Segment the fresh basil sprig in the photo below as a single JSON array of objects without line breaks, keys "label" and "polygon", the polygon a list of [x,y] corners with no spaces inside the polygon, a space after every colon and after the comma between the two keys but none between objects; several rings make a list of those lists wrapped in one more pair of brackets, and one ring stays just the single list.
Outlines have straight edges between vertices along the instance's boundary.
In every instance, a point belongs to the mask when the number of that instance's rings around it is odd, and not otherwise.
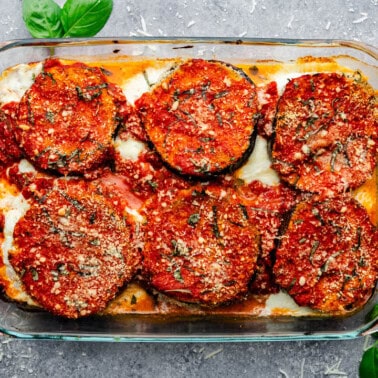
[{"label": "fresh basil sprig", "polygon": [[51,38],[74,37],[91,37],[98,33],[104,26],[110,16],[113,6],[113,0],[67,0],[62,8],[52,0],[23,0],[22,9],[23,19],[27,28],[32,36],[36,38]]},{"label": "fresh basil sprig", "polygon": [[[372,346],[365,351],[362,357],[359,368],[359,374],[360,378],[378,378],[378,340]],[[376,304],[367,316],[367,322],[377,318],[378,314],[378,304]],[[372,334],[373,338],[377,338],[377,334]]]},{"label": "fresh basil sprig", "polygon": [[377,341],[374,345],[365,351],[362,357],[359,368],[359,374],[360,378],[377,378],[378,376],[378,343]]}]

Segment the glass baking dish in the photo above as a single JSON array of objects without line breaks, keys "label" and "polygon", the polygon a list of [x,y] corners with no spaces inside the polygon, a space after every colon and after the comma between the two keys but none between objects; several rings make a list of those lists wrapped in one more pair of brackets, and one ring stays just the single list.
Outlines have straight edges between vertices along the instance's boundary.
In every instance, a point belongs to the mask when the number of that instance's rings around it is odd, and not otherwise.
[{"label": "glass baking dish", "polygon": [[[11,336],[28,339],[51,339],[105,341],[147,341],[151,342],[166,341],[261,341],[313,339],[350,339],[378,331],[378,318],[367,321],[367,315],[378,301],[378,289],[362,309],[351,315],[342,317],[310,316],[251,316],[236,313],[204,315],[150,314],[132,313],[121,315],[106,315],[70,320],[59,318],[43,311],[26,309],[4,300],[0,300],[0,331]],[[129,39],[93,38],[95,39],[25,40],[8,41],[0,44],[0,70],[22,63],[44,60],[52,55],[57,57],[83,61],[120,60],[156,59],[187,58],[220,59],[231,63],[248,64],[259,61],[266,61],[290,63],[307,56],[318,58],[336,57],[340,64],[353,70],[359,70],[367,76],[371,85],[377,90],[378,84],[377,49],[358,42],[331,40],[306,40],[232,39],[192,38],[188,39],[166,38],[135,38]]]}]

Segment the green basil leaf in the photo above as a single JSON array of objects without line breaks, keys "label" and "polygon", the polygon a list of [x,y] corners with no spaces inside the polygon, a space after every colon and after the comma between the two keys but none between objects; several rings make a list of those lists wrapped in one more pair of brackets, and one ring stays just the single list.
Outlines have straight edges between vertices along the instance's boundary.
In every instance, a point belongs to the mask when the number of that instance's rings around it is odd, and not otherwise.
[{"label": "green basil leaf", "polygon": [[362,357],[359,368],[359,374],[360,378],[377,378],[378,376],[378,348],[377,346],[373,346],[365,351]]},{"label": "green basil leaf", "polygon": [[[368,322],[378,318],[378,304],[376,304],[368,314],[367,313],[366,319]],[[375,333],[371,335],[374,339],[377,339],[378,337],[378,332]]]},{"label": "green basil leaf", "polygon": [[65,32],[64,37],[91,37],[98,33],[103,27],[107,21],[112,11],[113,5],[113,0],[67,0],[63,7],[61,17],[62,22]]},{"label": "green basil leaf", "polygon": [[52,0],[23,0],[22,7],[23,19],[31,35],[36,38],[58,38],[63,36],[64,32],[63,26],[60,20],[61,14],[61,7]]},{"label": "green basil leaf", "polygon": [[377,303],[367,315],[366,317],[367,321],[370,321],[376,319],[374,318],[378,318],[378,305]]},{"label": "green basil leaf", "polygon": [[22,7],[22,11],[23,19],[28,30],[33,37],[38,38],[58,38],[64,36],[64,30],[60,19],[61,15],[61,7],[52,0],[23,0]]}]

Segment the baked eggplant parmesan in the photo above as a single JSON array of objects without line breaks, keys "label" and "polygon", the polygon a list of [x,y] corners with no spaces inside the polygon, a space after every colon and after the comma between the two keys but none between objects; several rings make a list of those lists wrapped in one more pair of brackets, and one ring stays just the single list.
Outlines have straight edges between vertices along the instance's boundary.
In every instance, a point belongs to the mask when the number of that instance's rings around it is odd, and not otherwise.
[{"label": "baked eggplant parmesan", "polygon": [[358,71],[354,76],[336,73],[323,73],[303,75],[288,82],[282,95],[279,100],[275,123],[274,140],[272,152],[273,166],[279,173],[282,179],[302,190],[330,195],[343,192],[350,188],[356,188],[372,175],[376,162],[378,143],[377,102],[374,91],[362,78]]},{"label": "baked eggplant parmesan", "polygon": [[274,267],[276,282],[287,291],[300,306],[307,306],[328,313],[341,314],[357,309],[367,301],[373,292],[378,276],[378,231],[371,223],[365,209],[356,201],[348,196],[340,196],[323,200],[314,197],[299,203],[293,212],[286,230],[280,238],[280,244],[276,252],[276,261]]},{"label": "baked eggplant parmesan", "polygon": [[[223,61],[196,59],[125,59],[78,62],[54,59],[11,67],[0,76],[0,283],[5,299],[27,304],[66,318],[100,315],[138,313],[188,315],[195,314],[261,315],[346,314],[361,308],[371,296],[377,281],[378,233],[374,225],[377,221],[377,105],[374,91],[360,74],[327,59],[298,59],[298,67],[275,62],[256,62],[258,66],[242,63],[236,67]],[[287,82],[287,76],[303,75]]]},{"label": "baked eggplant parmesan", "polygon": [[160,202],[153,200],[145,207],[147,222],[145,226],[145,244],[143,250],[143,265],[144,275],[155,289],[178,300],[210,306],[220,305],[240,298],[247,293],[249,281],[255,271],[257,258],[259,251],[259,233],[232,189],[226,190],[215,185],[209,186],[198,185],[187,190],[179,191],[169,203],[166,198]]},{"label": "baked eggplant parmesan", "polygon": [[123,116],[126,100],[119,88],[108,81],[104,71],[97,67],[90,67],[82,63],[64,64],[58,60],[51,59],[45,62],[41,73],[37,75],[32,85],[23,96],[19,104],[17,114],[17,125],[15,129],[16,139],[28,158],[39,168],[47,170],[55,170],[62,174],[83,174],[99,166],[110,157],[112,148],[112,138],[120,121]]},{"label": "baked eggplant parmesan", "polygon": [[9,260],[20,277],[26,291],[40,305],[55,314],[70,318],[89,315],[104,309],[109,300],[113,298],[121,286],[132,279],[140,262],[140,255],[131,242],[131,228],[122,213],[95,184],[75,179],[50,180],[51,186],[46,185],[38,190],[34,188],[37,194],[29,209],[16,225],[14,232],[14,249],[9,252]]},{"label": "baked eggplant parmesan", "polygon": [[235,169],[247,158],[253,147],[256,134],[255,127],[258,104],[256,89],[253,83],[242,70],[224,62],[193,59],[181,64],[164,78],[151,91],[146,93],[135,103],[141,114],[146,133],[159,155],[173,169],[180,174],[196,177],[207,177]]}]

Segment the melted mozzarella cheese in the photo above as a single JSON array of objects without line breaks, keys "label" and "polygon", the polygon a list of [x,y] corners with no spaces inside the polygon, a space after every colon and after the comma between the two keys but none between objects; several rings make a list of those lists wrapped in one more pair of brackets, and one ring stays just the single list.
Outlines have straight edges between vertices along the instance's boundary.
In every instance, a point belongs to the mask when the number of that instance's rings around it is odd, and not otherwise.
[{"label": "melted mozzarella cheese", "polygon": [[153,67],[150,67],[143,71],[143,73],[139,73],[133,76],[129,79],[125,81],[122,87],[123,92],[128,101],[132,104],[146,92],[150,91],[153,86],[157,83],[174,67],[174,63],[169,62],[162,67],[157,68]]},{"label": "melted mozzarella cheese", "polygon": [[131,138],[125,141],[120,139],[121,138],[117,138],[114,144],[115,150],[119,153],[122,158],[126,160],[130,160],[134,162],[138,160],[139,154],[145,150],[146,150],[146,145],[144,143]]},{"label": "melted mozzarella cheese", "polygon": [[19,102],[26,91],[33,83],[35,78],[42,70],[42,63],[35,64],[20,64],[16,66],[10,68],[3,72],[0,78],[0,105],[11,102]]},{"label": "melted mozzarella cheese", "polygon": [[239,169],[237,173],[237,177],[243,180],[247,183],[249,183],[255,180],[258,180],[267,185],[273,186],[278,185],[280,181],[277,173],[271,167],[271,161],[268,153],[267,142],[263,137],[257,136],[254,149],[246,164]]},{"label": "melted mozzarella cheese", "polygon": [[28,160],[24,159],[23,159],[19,162],[18,167],[19,174],[20,173],[30,173],[37,172],[35,168]]},{"label": "melted mozzarella cheese", "polygon": [[281,315],[288,315],[286,314],[298,316],[315,315],[317,312],[307,307],[302,307],[297,305],[293,299],[286,293],[281,291],[280,293],[270,295],[265,304],[265,308],[261,311],[260,316]]},{"label": "melted mozzarella cheese", "polygon": [[126,207],[126,212],[134,218],[136,222],[140,223],[141,224],[145,223],[146,219],[136,210],[138,209],[132,209],[128,207]]},{"label": "melted mozzarella cheese", "polygon": [[35,305],[35,303],[27,293],[23,289],[21,281],[9,261],[9,252],[15,247],[13,235],[15,226],[20,219],[25,215],[30,206],[20,192],[4,180],[0,180],[0,207],[4,216],[4,239],[1,245],[2,257],[4,265],[0,270],[0,273],[5,281],[8,281],[8,285],[5,289],[6,293],[11,299],[27,303],[31,305]]},{"label": "melted mozzarella cheese", "polygon": [[279,95],[281,96],[283,93],[287,83],[290,80],[301,76],[305,74],[303,73],[294,72],[290,73],[281,73],[274,75],[274,76],[273,80],[276,81],[277,85],[277,90]]}]

